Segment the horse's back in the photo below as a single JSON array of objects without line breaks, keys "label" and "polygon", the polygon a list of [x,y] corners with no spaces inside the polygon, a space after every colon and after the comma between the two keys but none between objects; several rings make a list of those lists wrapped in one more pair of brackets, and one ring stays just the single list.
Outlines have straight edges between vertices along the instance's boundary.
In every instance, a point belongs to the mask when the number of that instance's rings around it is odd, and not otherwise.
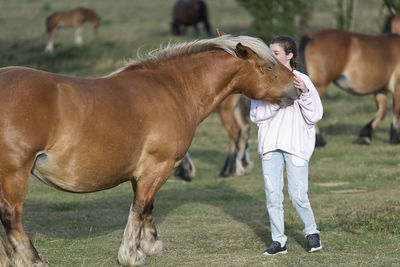
[{"label": "horse's back", "polygon": [[58,26],[79,26],[86,21],[98,20],[100,19],[94,11],[83,7],[79,7],[70,10],[62,11],[58,11],[53,13],[46,18],[46,23],[48,30],[55,28]]},{"label": "horse's back", "polygon": [[305,58],[307,69],[311,78],[317,87],[321,84],[325,86],[334,80],[340,88],[359,94],[366,94],[371,93],[377,90],[387,89],[388,81],[400,62],[400,37],[387,35],[370,35],[358,33],[354,33],[338,30],[323,30],[312,35],[305,49]]}]

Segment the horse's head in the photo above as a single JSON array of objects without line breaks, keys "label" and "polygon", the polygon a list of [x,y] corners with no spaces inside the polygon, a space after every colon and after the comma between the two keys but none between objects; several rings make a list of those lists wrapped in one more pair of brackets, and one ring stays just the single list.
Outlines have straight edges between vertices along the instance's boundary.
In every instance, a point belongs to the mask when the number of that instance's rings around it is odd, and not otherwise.
[{"label": "horse's head", "polygon": [[240,37],[234,37],[218,29],[217,30],[218,35],[237,40],[235,52],[236,56],[241,60],[245,67],[241,69],[242,78],[240,83],[236,89],[253,99],[259,99],[278,104],[284,107],[292,104],[300,95],[300,91],[294,87],[293,83],[294,75],[291,71],[279,62],[272,54],[268,46],[259,39],[246,36]]},{"label": "horse's head", "polygon": [[[244,67],[240,69],[241,75],[241,81],[237,89],[252,99],[258,99],[270,102],[275,104],[279,104],[283,107],[293,104],[294,100],[298,98],[301,92],[293,86],[294,75],[291,71],[272,56],[271,57],[261,56],[250,48],[239,43],[236,46],[236,55],[243,61]],[[266,54],[270,53],[269,49],[266,45]]]}]

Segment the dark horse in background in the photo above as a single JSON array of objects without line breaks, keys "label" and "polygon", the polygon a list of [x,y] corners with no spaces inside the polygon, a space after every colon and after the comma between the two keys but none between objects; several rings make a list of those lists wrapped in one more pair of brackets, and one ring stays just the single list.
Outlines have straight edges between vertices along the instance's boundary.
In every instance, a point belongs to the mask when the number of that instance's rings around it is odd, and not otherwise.
[{"label": "dark horse in background", "polygon": [[[362,128],[359,134],[359,139],[362,144],[370,144],[372,140],[372,136],[373,132],[385,116],[387,109],[387,92],[393,93],[393,105],[391,126],[390,133],[390,143],[395,144],[400,144],[400,36],[396,35],[369,35],[349,32],[338,30],[323,30],[311,35],[303,36],[299,47],[301,58],[305,60],[305,65],[309,75],[317,89],[321,97],[329,84],[333,81],[339,88],[356,95],[361,95],[374,94],[377,107],[377,112],[371,121]],[[317,136],[316,143],[317,146],[322,146],[326,144],[318,127],[316,127],[316,132]]]},{"label": "dark horse in background", "polygon": [[300,94],[294,86],[292,73],[275,59],[265,43],[254,37],[225,35],[217,38],[174,45],[158,51],[145,59],[131,64],[105,77],[99,78],[79,78],[56,74],[23,67],[10,67],[0,68],[0,218],[6,232],[8,245],[4,247],[4,242],[0,236],[0,266],[48,266],[42,260],[22,226],[23,206],[28,188],[28,178],[30,173],[51,187],[75,193],[88,193],[112,188],[124,182],[131,182],[134,196],[118,253],[118,262],[124,266],[143,265],[147,255],[158,255],[165,251],[153,221],[153,207],[155,195],[171,174],[174,168],[181,163],[191,143],[197,127],[228,95],[242,93],[253,99],[260,99],[284,106],[291,105]]},{"label": "dark horse in background", "polygon": [[180,0],[173,6],[173,20],[171,24],[171,28],[172,34],[177,35],[181,35],[183,31],[181,30],[181,26],[187,27],[188,26],[194,26],[197,36],[199,34],[197,25],[199,22],[203,22],[206,31],[208,35],[211,35],[210,29],[210,25],[208,19],[208,13],[207,6],[205,2],[201,0]]}]

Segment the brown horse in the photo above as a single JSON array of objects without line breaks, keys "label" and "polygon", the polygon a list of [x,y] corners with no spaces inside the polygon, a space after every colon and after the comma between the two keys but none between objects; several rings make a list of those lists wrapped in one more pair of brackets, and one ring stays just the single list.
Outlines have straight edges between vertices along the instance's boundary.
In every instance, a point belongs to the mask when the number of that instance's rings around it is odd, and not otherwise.
[{"label": "brown horse", "polygon": [[[229,140],[228,154],[223,167],[219,175],[220,179],[231,176],[240,176],[250,172],[252,170],[253,164],[250,159],[250,156],[248,152],[248,141],[250,137],[249,107],[250,101],[244,95],[232,94],[225,99],[216,109],[221,120],[223,126],[227,132]],[[191,181],[195,175],[195,166],[188,153],[180,165],[174,169],[174,175],[179,177],[185,181]]]},{"label": "brown horse", "polygon": [[[108,189],[127,181],[131,181],[134,197],[118,254],[120,265],[130,266],[144,263],[146,255],[156,255],[163,252],[163,246],[157,235],[152,213],[155,194],[166,181],[174,168],[180,164],[190,145],[197,126],[231,93],[242,93],[253,99],[260,99],[285,106],[290,105],[298,96],[298,91],[293,85],[293,74],[276,60],[266,44],[254,37],[225,35],[217,38],[173,45],[150,54],[146,59],[131,64],[105,77],[99,78],[77,78],[21,67],[8,67],[0,69],[0,215],[6,233],[12,257],[11,262],[18,266],[46,266],[33,246],[22,225],[22,213],[24,200],[27,192],[29,172],[48,185],[61,190],[79,193],[91,192]],[[0,265],[8,265],[9,258],[0,257]],[[6,250],[0,239],[0,255]]]},{"label": "brown horse", "polygon": [[180,0],[173,6],[173,21],[171,24],[171,30],[174,35],[181,35],[182,31],[181,30],[181,25],[185,26],[185,27],[189,26],[193,26],[195,29],[197,35],[198,31],[197,25],[199,22],[203,22],[206,31],[208,35],[211,35],[210,30],[210,26],[208,20],[208,13],[207,6],[205,2],[201,0]]},{"label": "brown horse", "polygon": [[96,33],[101,20],[101,18],[92,10],[87,8],[79,7],[74,9],[65,11],[59,11],[54,13],[50,15],[46,18],[46,27],[48,35],[48,41],[45,50],[47,52],[52,52],[54,48],[54,38],[57,27],[69,26],[75,28],[75,43],[80,46],[83,42],[82,33],[82,25],[86,22],[91,22],[93,26],[93,31]]},{"label": "brown horse", "polygon": [[[312,35],[303,37],[299,46],[300,54],[304,55],[305,64],[309,75],[317,89],[321,98],[327,86],[333,81],[340,88],[351,93],[358,95],[374,94],[378,111],[374,117],[367,125],[363,127],[359,135],[359,140],[365,144],[370,144],[372,139],[372,134],[374,130],[384,117],[387,109],[387,92],[393,92],[393,113],[390,134],[390,142],[396,144],[400,142],[400,71],[400,36],[394,35],[383,35],[375,36],[348,32],[337,30],[323,30]],[[317,127],[316,131],[317,135],[316,145],[322,146],[326,143]]]}]

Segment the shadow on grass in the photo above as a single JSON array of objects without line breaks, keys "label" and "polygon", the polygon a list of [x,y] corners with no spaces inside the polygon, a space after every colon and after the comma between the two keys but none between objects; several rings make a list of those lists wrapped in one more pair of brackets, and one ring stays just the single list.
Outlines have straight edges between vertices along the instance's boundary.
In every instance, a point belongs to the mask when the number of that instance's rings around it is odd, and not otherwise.
[{"label": "shadow on grass", "polygon": [[[24,225],[28,233],[40,233],[46,236],[65,239],[86,239],[89,231],[91,236],[100,236],[115,231],[124,231],[133,195],[129,193],[125,193],[118,196],[114,194],[109,197],[80,201],[80,195],[72,202],[25,201]],[[181,184],[174,188],[161,189],[156,195],[154,213],[156,226],[160,224],[176,209],[183,205],[191,203],[207,204],[222,210],[235,221],[247,225],[266,247],[271,243],[269,224],[265,207],[265,201],[257,199],[248,194],[238,191],[222,181],[203,186],[198,186],[193,183]],[[301,225],[297,223],[286,222],[286,229],[287,235],[295,239],[304,249],[306,245],[301,230]]]}]

